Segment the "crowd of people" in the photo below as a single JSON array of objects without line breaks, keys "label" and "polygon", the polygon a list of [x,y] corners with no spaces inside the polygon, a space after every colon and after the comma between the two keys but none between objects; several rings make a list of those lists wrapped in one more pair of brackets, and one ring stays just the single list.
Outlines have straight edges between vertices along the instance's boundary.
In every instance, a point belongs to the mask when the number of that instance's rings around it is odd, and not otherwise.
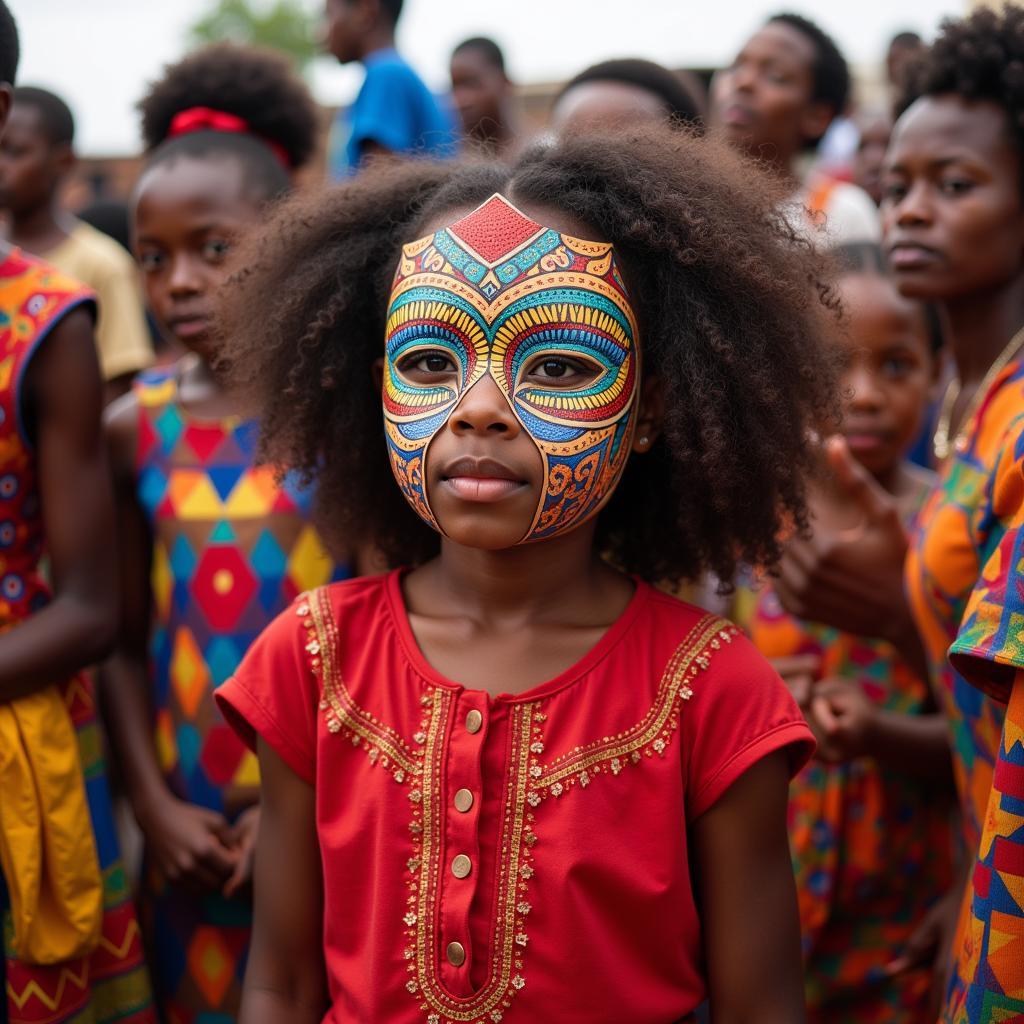
[{"label": "crowd of people", "polygon": [[858,108],[846,60],[832,38],[801,13],[770,16],[710,81],[633,57],[587,66],[556,93],[545,126],[529,126],[497,43],[474,36],[452,52],[450,97],[436,98],[394,46],[402,0],[325,0],[325,44],[338,60],[366,68],[360,94],[329,126],[287,58],[230,42],[202,47],[165,69],[138,103],[145,155],[129,201],[69,211],[62,192],[75,164],[73,113],[58,95],[20,82],[16,16],[0,1],[0,202],[8,234],[0,258],[0,868],[5,988],[0,1021],[12,1024],[695,1024],[990,1024],[1024,1018],[1024,7],[946,20],[932,42],[901,32],[887,53],[888,104]]}]

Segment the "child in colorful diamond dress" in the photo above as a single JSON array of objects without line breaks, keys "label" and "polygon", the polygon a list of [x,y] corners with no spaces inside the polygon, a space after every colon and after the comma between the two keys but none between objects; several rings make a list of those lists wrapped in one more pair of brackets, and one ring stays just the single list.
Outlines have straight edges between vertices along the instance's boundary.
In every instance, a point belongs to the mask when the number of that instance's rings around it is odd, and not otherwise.
[{"label": "child in colorful diamond dress", "polygon": [[813,751],[811,733],[781,680],[731,624],[657,591],[646,581],[732,575],[737,559],[772,564],[784,520],[803,523],[808,424],[831,408],[820,345],[816,257],[772,211],[777,198],[754,167],[718,144],[661,126],[568,137],[525,153],[515,166],[382,162],[344,186],[288,200],[237,257],[242,270],[222,297],[227,349],[238,383],[262,411],[262,457],[312,473],[333,527],[371,537],[398,569],[386,575],[312,589],[269,627],[216,695],[229,720],[261,760],[262,816],[255,863],[256,917],[241,1016],[242,1024],[332,1023],[676,1024],[710,997],[716,1024],[792,1024],[803,1019],[798,917],[785,825],[788,780]]},{"label": "child in colorful diamond dress", "polygon": [[[946,721],[935,703],[926,672],[884,639],[860,637],[786,612],[779,598],[789,594],[790,565],[779,579],[739,590],[735,615],[758,648],[786,679],[819,740],[818,756],[793,780],[790,789],[790,836],[801,916],[809,1021],[826,1024],[933,1024],[937,1014],[937,988],[927,967],[917,964],[895,972],[892,967],[927,928],[933,909],[951,884],[953,786]],[[940,333],[936,309],[900,296],[886,271],[881,248],[865,242],[839,248],[841,294],[848,319],[834,339],[843,365],[840,382],[843,405],[841,430],[852,456],[899,504],[904,520],[911,525],[935,480],[904,459],[937,382]],[[856,527],[857,510],[823,479],[811,499],[815,525],[834,531]]]},{"label": "child in colorful diamond dress", "polygon": [[213,688],[231,674],[251,641],[297,594],[338,574],[310,522],[310,496],[292,478],[277,482],[272,468],[254,466],[255,429],[215,378],[210,367],[217,351],[212,322],[214,293],[226,275],[224,260],[240,230],[264,217],[267,202],[289,189],[292,174],[314,151],[315,112],[306,89],[280,59],[261,52],[220,45],[197,53],[167,71],[142,103],[143,130],[150,156],[134,196],[134,245],[151,310],[159,322],[190,354],[166,372],[144,376],[110,411],[107,424],[120,516],[122,619],[118,649],[104,671],[110,729],[146,849],[142,902],[159,1004],[169,1022],[232,1018],[237,1014],[251,919],[251,856],[259,815],[257,761],[228,728],[213,703]]}]

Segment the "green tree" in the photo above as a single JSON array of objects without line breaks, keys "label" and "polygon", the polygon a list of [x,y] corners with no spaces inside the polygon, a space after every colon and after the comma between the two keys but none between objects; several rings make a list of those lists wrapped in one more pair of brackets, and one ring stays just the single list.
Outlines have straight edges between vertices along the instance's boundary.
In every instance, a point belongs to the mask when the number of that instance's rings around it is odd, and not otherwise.
[{"label": "green tree", "polygon": [[316,37],[317,19],[303,0],[263,0],[217,0],[210,12],[193,24],[190,33],[193,44],[199,45],[226,40],[241,43],[271,47],[289,55],[302,70],[318,55],[319,49]]}]

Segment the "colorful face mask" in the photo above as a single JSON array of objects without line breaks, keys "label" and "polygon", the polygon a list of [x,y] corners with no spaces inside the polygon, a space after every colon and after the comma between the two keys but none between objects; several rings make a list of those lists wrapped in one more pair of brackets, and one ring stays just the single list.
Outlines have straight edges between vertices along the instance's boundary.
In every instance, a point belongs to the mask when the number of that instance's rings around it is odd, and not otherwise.
[{"label": "colorful face mask", "polygon": [[[598,512],[613,491],[629,455],[638,378],[637,326],[610,244],[579,240],[532,222],[497,194],[464,219],[404,247],[391,296],[387,326],[383,399],[386,433],[393,472],[408,501],[427,523],[438,530],[426,486],[430,442],[445,425],[466,392],[489,373],[542,456],[546,483],[532,523],[521,542],[546,539],[562,534]],[[442,351],[458,369],[456,384],[442,387],[415,385],[399,370],[411,355]],[[579,389],[545,385],[527,373],[545,358],[566,358],[597,371]]]}]

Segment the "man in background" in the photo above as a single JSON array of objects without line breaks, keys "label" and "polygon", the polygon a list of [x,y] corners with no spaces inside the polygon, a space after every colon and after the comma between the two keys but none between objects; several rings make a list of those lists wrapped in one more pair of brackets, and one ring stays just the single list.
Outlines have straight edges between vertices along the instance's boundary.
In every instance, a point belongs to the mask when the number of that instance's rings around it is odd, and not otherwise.
[{"label": "man in background", "polygon": [[61,203],[62,186],[75,165],[73,116],[66,103],[50,91],[32,87],[16,87],[6,132],[0,145],[0,206],[8,212],[11,243],[39,257],[96,291],[99,310],[96,337],[108,402],[126,391],[134,374],[152,363],[153,355],[135,265],[129,254],[113,240],[70,214]]},{"label": "man in background", "polygon": [[326,0],[326,39],[328,51],[341,63],[361,62],[367,75],[357,97],[350,110],[341,112],[334,127],[329,161],[331,177],[341,178],[356,171],[367,157],[387,153],[434,155],[446,155],[454,147],[453,122],[411,66],[401,57],[395,46],[395,32],[402,8],[402,0]]},{"label": "man in background", "polygon": [[459,116],[465,141],[489,155],[501,159],[513,155],[521,142],[519,118],[515,105],[514,88],[507,74],[504,55],[497,43],[488,37],[472,37],[455,46],[450,62],[453,101]]}]

